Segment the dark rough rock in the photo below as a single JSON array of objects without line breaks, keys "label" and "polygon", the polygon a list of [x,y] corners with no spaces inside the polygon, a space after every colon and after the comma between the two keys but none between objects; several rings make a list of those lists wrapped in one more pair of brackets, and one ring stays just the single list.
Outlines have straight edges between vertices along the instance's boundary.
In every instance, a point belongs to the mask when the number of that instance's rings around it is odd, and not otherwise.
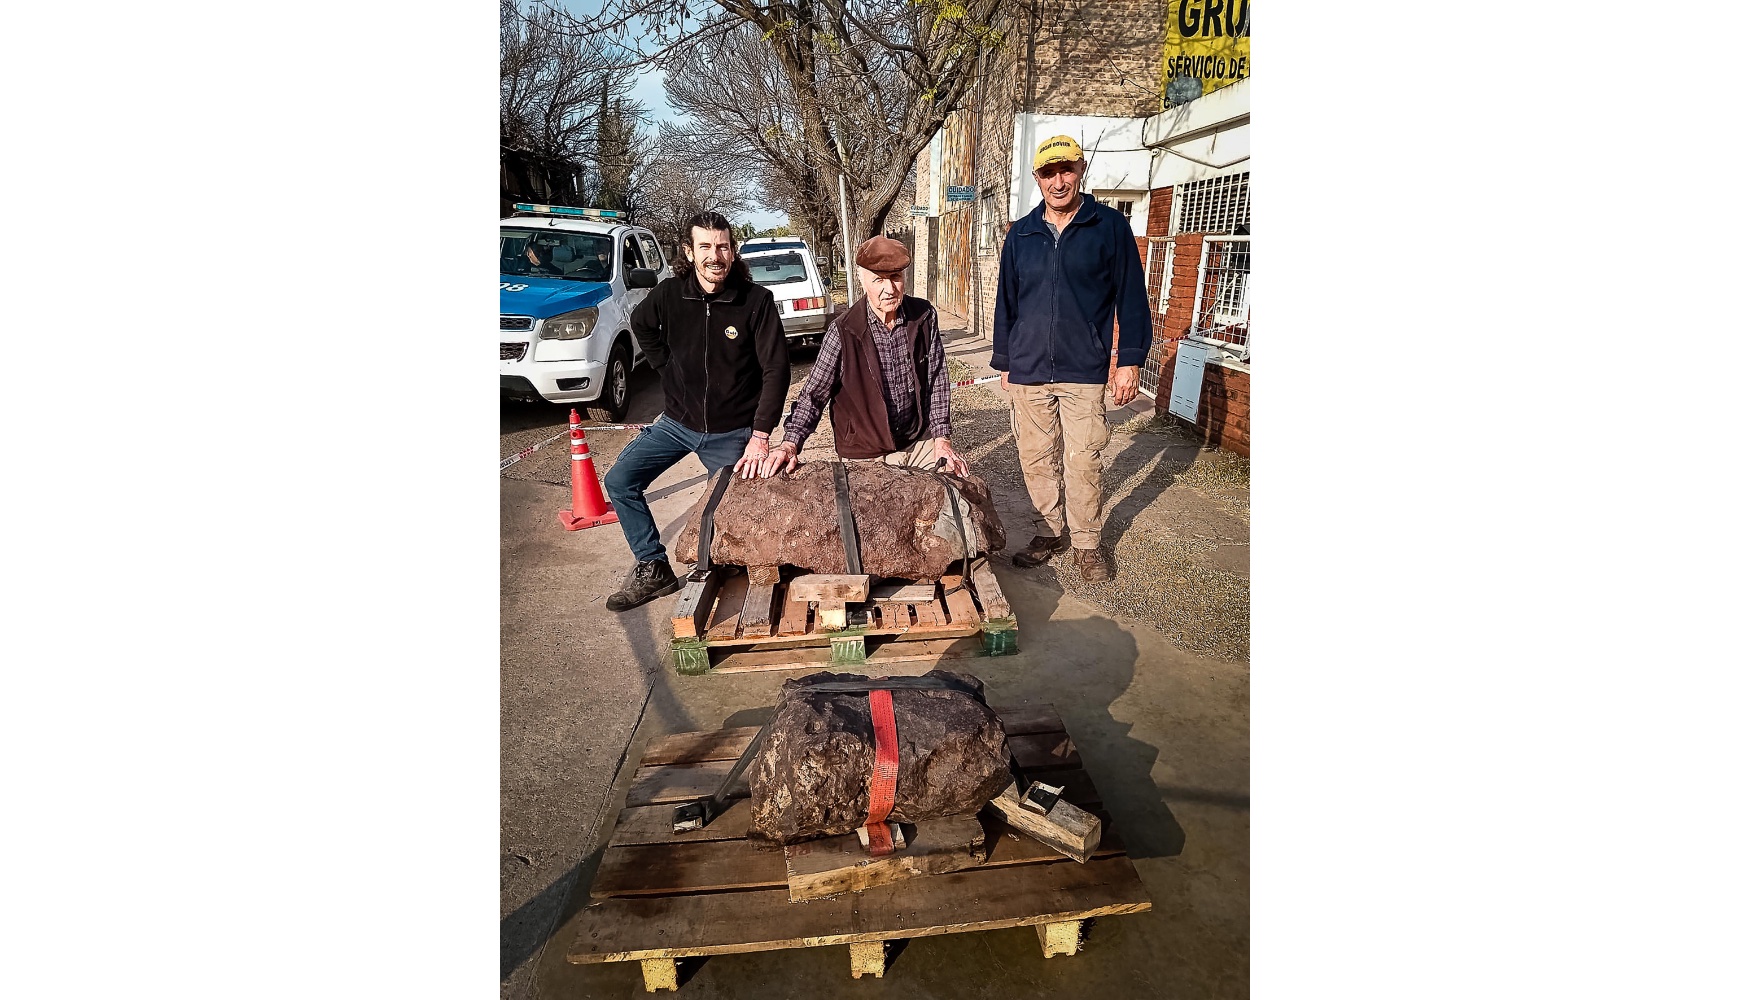
[{"label": "dark rough rock", "polygon": [[[812,573],[841,574],[848,571],[840,532],[831,462],[813,462],[769,479],[733,479],[715,512],[711,556],[714,563],[748,566],[790,565]],[[915,579],[938,579],[962,553],[941,480],[930,472],[875,463],[846,463],[863,572],[876,576]],[[1007,541],[985,481],[972,476],[954,481],[964,499],[962,514],[974,551],[999,552]],[[673,549],[680,561],[697,563],[699,520],[709,492],[693,507]]]},{"label": "dark rough rock", "polygon": [[[770,730],[750,767],[751,819],[750,836],[781,844],[856,831],[868,816],[870,778],[875,760],[875,738],[867,695],[809,693],[808,685],[825,680],[863,680],[866,675],[819,672],[784,683]],[[982,700],[983,682],[968,674],[934,669],[927,674],[958,681],[979,691],[980,699],[959,691],[892,691],[899,749],[898,772],[890,820],[909,823],[976,812],[1010,782],[1008,749],[1001,721]]]}]

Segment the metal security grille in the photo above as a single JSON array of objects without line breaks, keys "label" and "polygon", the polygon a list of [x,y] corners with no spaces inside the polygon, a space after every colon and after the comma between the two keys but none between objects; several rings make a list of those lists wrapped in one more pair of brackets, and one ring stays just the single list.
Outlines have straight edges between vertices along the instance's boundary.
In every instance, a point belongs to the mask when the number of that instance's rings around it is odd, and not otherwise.
[{"label": "metal security grille", "polygon": [[501,361],[517,361],[522,359],[528,347],[527,343],[507,343],[501,342]]},{"label": "metal security grille", "polygon": [[1175,185],[1173,195],[1173,219],[1170,234],[1196,233],[1233,234],[1242,226],[1250,227],[1249,171]]},{"label": "metal security grille", "polygon": [[1249,308],[1250,236],[1207,236],[1202,242],[1193,310],[1193,320],[1189,335],[1244,348],[1243,356],[1249,357]]},{"label": "metal security grille", "polygon": [[527,331],[533,329],[534,321],[532,317],[526,316],[505,315],[501,314],[500,320],[501,324],[501,332],[510,331]]},{"label": "metal security grille", "polygon": [[1151,319],[1153,335],[1150,351],[1141,369],[1139,387],[1141,392],[1151,398],[1157,397],[1161,376],[1162,357],[1166,343],[1165,316],[1167,308],[1171,277],[1174,242],[1171,237],[1149,237],[1147,257],[1145,264],[1145,281],[1151,305]]}]

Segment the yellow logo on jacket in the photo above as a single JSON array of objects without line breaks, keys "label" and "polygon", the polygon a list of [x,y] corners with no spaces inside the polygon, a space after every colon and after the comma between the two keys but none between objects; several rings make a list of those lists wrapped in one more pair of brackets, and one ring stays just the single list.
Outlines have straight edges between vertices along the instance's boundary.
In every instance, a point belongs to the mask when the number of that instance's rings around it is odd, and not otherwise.
[{"label": "yellow logo on jacket", "polygon": [[727,338],[732,340],[737,338],[739,334],[736,328],[732,325],[726,327],[724,333]]}]

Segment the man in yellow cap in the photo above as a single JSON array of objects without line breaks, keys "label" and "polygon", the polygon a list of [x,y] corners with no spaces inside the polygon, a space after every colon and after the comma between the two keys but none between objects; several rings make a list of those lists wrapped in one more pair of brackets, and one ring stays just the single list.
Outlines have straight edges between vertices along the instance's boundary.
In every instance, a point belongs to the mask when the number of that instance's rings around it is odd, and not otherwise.
[{"label": "man in yellow cap", "polygon": [[936,311],[928,301],[904,295],[905,271],[911,260],[903,244],[879,235],[860,244],[855,258],[857,274],[864,294],[829,324],[814,364],[793,405],[782,444],[773,449],[759,471],[763,477],[795,470],[801,445],[816,428],[823,411],[830,407],[835,449],[846,460],[882,460],[888,464],[933,469],[946,458],[945,471],[964,476],[969,469],[950,443],[949,383]]},{"label": "man in yellow cap", "polygon": [[1141,261],[1130,225],[1119,212],[1081,194],[1087,164],[1077,140],[1061,134],[1044,140],[1036,150],[1032,169],[1042,197],[1041,204],[1013,225],[1002,246],[994,317],[992,367],[1005,373],[1021,467],[1036,514],[1036,537],[1012,559],[1018,568],[1036,567],[1068,547],[1084,581],[1110,581],[1115,570],[1100,541],[1104,522],[1100,456],[1109,439],[1104,398],[1113,354],[1118,365],[1110,387],[1117,406],[1128,404],[1137,394],[1141,366],[1151,346],[1152,327]]}]

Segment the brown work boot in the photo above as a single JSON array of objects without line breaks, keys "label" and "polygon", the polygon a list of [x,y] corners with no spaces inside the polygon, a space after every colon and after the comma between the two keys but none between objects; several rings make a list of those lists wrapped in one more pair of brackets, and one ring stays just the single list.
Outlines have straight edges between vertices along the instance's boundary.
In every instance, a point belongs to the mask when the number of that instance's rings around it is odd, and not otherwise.
[{"label": "brown work boot", "polygon": [[1067,536],[1035,536],[1030,542],[1027,547],[1013,556],[1012,561],[1015,566],[1021,568],[1033,568],[1047,562],[1053,554],[1063,551],[1069,547],[1069,540]]},{"label": "brown work boot", "polygon": [[1080,570],[1083,581],[1100,582],[1112,580],[1113,568],[1102,548],[1085,549],[1076,547],[1073,551],[1073,561]]}]

